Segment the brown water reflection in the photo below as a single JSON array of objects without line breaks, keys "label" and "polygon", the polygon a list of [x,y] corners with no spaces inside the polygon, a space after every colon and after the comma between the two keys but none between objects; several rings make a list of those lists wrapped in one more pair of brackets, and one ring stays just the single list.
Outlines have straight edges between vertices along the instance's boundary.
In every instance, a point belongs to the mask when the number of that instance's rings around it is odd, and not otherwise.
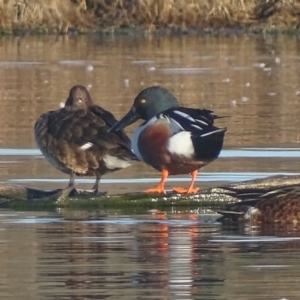
[{"label": "brown water reflection", "polygon": [[[185,106],[213,108],[220,115],[232,116],[218,121],[218,126],[228,126],[224,149],[229,152],[243,148],[259,148],[262,153],[272,154],[266,148],[299,148],[300,136],[299,132],[300,86],[299,82],[300,58],[298,38],[283,37],[183,37],[161,38],[61,36],[61,37],[0,38],[0,127],[0,180],[23,180],[25,184],[47,188],[55,188],[66,185],[67,176],[54,169],[37,153],[33,133],[33,126],[40,113],[59,107],[59,103],[66,99],[70,87],[79,83],[88,86],[95,101],[119,117],[129,108],[135,95],[146,86],[160,83],[174,92]],[[259,233],[244,230],[231,232],[214,222],[215,215],[168,214],[159,217],[148,214],[135,216],[122,215],[105,211],[90,213],[75,212],[41,213],[0,211],[0,299],[206,299],[298,299],[300,294],[299,281],[299,233],[289,230],[279,232],[270,227]],[[254,150],[246,156],[223,156],[205,168],[205,174],[223,174],[225,182],[236,171],[237,177],[250,172],[258,173],[298,172],[298,156],[289,157],[291,152],[285,151],[285,155],[258,157]],[[159,174],[141,162],[129,168],[109,175],[105,179],[126,179],[157,178]],[[150,187],[148,182],[136,184],[102,184],[101,189],[119,193]],[[7,149],[33,149],[32,152],[23,150],[16,155]],[[281,237],[274,240],[265,236]],[[296,237],[294,241],[285,238]],[[58,180],[51,183],[48,179]]]},{"label": "brown water reflection", "polygon": [[[155,84],[164,85],[178,96],[184,106],[213,108],[219,115],[230,115],[230,118],[219,120],[218,125],[228,127],[224,149],[237,149],[245,147],[298,147],[300,142],[299,125],[300,94],[299,77],[299,68],[300,60],[298,39],[281,36],[273,37],[148,37],[89,37],[83,36],[75,37],[61,36],[51,37],[1,38],[0,43],[0,99],[1,103],[0,118],[0,147],[21,149],[26,148],[36,148],[32,128],[39,115],[46,111],[58,108],[60,103],[66,99],[70,87],[79,83],[88,86],[95,101],[112,112],[119,118],[127,111],[135,95],[143,88]],[[59,179],[68,177],[51,167],[41,156],[24,157],[20,156],[2,156],[0,167],[0,179]],[[271,159],[239,158],[232,157],[219,159],[205,168],[206,172],[298,172],[298,166],[293,159],[275,158]],[[155,170],[138,162],[132,167],[107,176],[106,178],[139,178],[160,176]],[[104,184],[102,188],[111,192],[118,192],[144,189],[148,184],[114,186]],[[32,185],[47,188],[66,185],[65,183],[33,182]],[[128,129],[131,134],[134,125]]]},{"label": "brown water reflection", "polygon": [[68,212],[62,215],[54,213],[14,213],[10,211],[2,211],[0,223],[0,251],[1,255],[0,266],[0,295],[2,299],[171,299],[209,299],[213,300],[226,299],[253,299],[255,292],[255,299],[298,299],[300,291],[299,284],[299,262],[300,258],[299,247],[299,233],[293,233],[295,240],[257,235],[249,233],[241,235],[237,232],[225,231],[214,221],[215,215],[200,216],[184,214],[159,217],[150,215],[126,216],[111,214],[94,215],[92,220],[86,220],[86,214]]}]

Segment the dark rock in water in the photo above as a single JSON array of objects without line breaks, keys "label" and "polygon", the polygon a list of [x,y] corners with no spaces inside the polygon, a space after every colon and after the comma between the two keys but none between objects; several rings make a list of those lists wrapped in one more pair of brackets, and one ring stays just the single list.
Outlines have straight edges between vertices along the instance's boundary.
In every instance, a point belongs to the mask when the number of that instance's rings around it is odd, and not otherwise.
[{"label": "dark rock in water", "polygon": [[75,188],[70,192],[69,196],[72,197],[85,197],[89,196],[94,198],[95,197],[100,197],[107,196],[107,192],[106,191],[102,192],[98,191],[99,192],[95,193],[95,190],[89,190],[75,189]]},{"label": "dark rock in water", "polygon": [[7,203],[5,202],[13,200],[30,201],[43,201],[58,200],[69,196],[70,192],[75,188],[73,187],[69,187],[65,189],[45,190],[41,190],[34,188],[27,187],[19,185],[10,184],[4,183],[0,183],[0,204]]}]

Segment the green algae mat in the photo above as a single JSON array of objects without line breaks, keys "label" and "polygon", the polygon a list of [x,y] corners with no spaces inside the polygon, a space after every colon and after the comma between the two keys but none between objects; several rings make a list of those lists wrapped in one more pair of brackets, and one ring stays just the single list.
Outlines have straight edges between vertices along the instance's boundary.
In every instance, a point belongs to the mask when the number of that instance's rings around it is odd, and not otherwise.
[{"label": "green algae mat", "polygon": [[289,176],[283,175],[278,175],[259,179],[251,180],[203,189],[199,193],[190,195],[169,193],[167,195],[155,194],[149,194],[141,192],[113,195],[96,195],[91,192],[78,190],[72,187],[64,189],[48,190],[41,190],[24,186],[5,183],[0,183],[0,208],[39,209],[46,209],[64,207],[86,209],[93,209],[97,208],[106,209],[124,209],[128,208],[157,209],[165,209],[170,207],[195,209],[200,207],[205,208],[217,209],[229,203],[240,201],[242,195],[246,193],[254,198],[262,193],[267,192],[283,187],[300,185],[300,175]]}]

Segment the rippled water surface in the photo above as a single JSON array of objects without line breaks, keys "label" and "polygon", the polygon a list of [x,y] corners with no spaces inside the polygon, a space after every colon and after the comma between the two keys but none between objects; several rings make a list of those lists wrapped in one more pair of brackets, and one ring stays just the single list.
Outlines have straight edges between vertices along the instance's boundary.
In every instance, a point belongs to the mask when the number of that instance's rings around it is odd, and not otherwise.
[{"label": "rippled water surface", "polygon": [[277,232],[272,229],[257,234],[244,231],[229,231],[221,227],[215,220],[216,214],[170,213],[163,215],[122,215],[111,212],[98,211],[91,213],[75,211],[61,211],[57,213],[36,213],[4,211],[0,214],[0,282],[0,299],[183,299],[298,299],[300,291],[299,282],[300,234],[293,232]]},{"label": "rippled water surface", "polygon": [[[157,83],[168,88],[179,98],[182,105],[212,109],[220,115],[226,115],[231,117],[218,120],[217,125],[228,127],[223,152],[218,160],[204,168],[198,179],[201,186],[207,185],[207,176],[215,181],[228,181],[265,176],[264,174],[291,173],[298,172],[299,144],[300,140],[299,129],[300,92],[299,75],[300,57],[297,38],[279,37],[153,37],[149,38],[127,37],[59,37],[1,38],[0,43],[1,104],[0,115],[0,180],[16,180],[44,188],[55,187],[61,182],[62,187],[68,177],[52,167],[45,161],[36,147],[32,129],[37,118],[45,111],[56,109],[67,98],[69,89],[76,84],[83,84],[88,87],[95,102],[114,113],[118,119],[128,110],[138,92],[146,87]],[[159,174],[149,166],[139,163],[131,167],[106,176],[101,188],[112,193],[127,191],[138,191],[150,186],[140,182],[136,183],[136,178],[150,178],[157,181]],[[94,178],[76,181],[84,188],[91,188]],[[126,179],[126,184],[122,181],[112,186],[110,179]],[[137,124],[127,128],[130,135]],[[183,176],[175,179],[181,181]],[[171,182],[167,187],[172,188]]]},{"label": "rippled water surface", "polygon": [[[134,98],[141,89],[154,84],[163,85],[177,96],[182,105],[212,109],[217,113],[230,117],[218,120],[216,125],[228,127],[223,150],[219,159],[205,167],[199,175],[197,185],[203,187],[221,182],[237,181],[279,174],[295,174],[299,173],[300,139],[300,55],[298,38],[281,36],[273,37],[111,37],[82,36],[76,37],[46,37],[0,38],[0,180],[49,189],[67,185],[68,177],[55,169],[44,159],[34,143],[33,124],[42,113],[56,109],[66,100],[70,88],[76,84],[85,84],[89,89],[94,101],[120,118],[130,107]],[[299,299],[300,257],[299,234],[290,229],[278,230],[267,228],[257,232],[246,229],[231,231],[221,227],[213,211],[169,211],[165,214],[153,214],[147,210],[141,215],[116,211],[65,211],[32,213],[3,210],[0,214],[0,299],[250,299]],[[137,164],[104,177],[100,188],[112,194],[143,190],[159,180],[159,173],[142,163]],[[170,189],[175,182],[189,183],[189,176],[173,176],[166,186]],[[81,178],[76,180],[81,188],[91,188],[94,178]],[[130,136],[137,124],[130,126],[127,131]]]}]

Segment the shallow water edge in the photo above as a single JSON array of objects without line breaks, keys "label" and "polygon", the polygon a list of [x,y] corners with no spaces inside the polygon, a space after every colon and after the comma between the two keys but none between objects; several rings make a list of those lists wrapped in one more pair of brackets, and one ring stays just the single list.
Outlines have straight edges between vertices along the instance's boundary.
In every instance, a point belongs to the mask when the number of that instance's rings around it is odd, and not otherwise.
[{"label": "shallow water edge", "polygon": [[264,178],[251,180],[224,185],[220,185],[201,190],[195,194],[176,194],[169,190],[166,195],[162,194],[150,194],[142,192],[128,193],[109,195],[105,193],[95,195],[93,191],[81,190],[71,187],[63,189],[51,190],[41,190],[12,184],[0,183],[0,208],[33,209],[46,209],[60,207],[65,207],[87,209],[99,208],[106,209],[135,209],[139,210],[148,209],[178,209],[182,208],[187,209],[210,209],[217,210],[228,204],[240,201],[239,192],[248,191],[253,191],[263,193],[267,191],[289,186],[296,186],[300,184],[300,175],[278,175]]}]

